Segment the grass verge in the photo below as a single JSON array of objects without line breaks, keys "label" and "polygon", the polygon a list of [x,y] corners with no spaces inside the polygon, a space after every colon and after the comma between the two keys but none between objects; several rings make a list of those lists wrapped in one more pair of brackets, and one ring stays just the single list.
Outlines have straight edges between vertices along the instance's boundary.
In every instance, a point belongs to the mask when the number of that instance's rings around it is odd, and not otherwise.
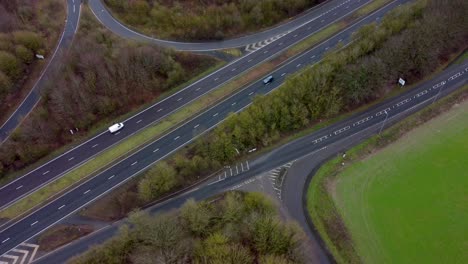
[{"label": "grass verge", "polygon": [[[111,148],[105,151],[86,163],[66,174],[55,181],[27,196],[11,206],[0,211],[0,218],[13,219],[28,212],[32,209],[55,197],[87,178],[95,175],[109,166],[136,151],[149,142],[153,141],[167,132],[171,129],[220,101],[246,85],[262,77],[289,59],[299,54],[326,39],[346,27],[347,24],[343,22],[338,22],[325,28],[310,38],[304,41],[308,44],[305,45],[301,42],[295,45],[280,55],[254,68],[234,79],[219,88],[214,90],[160,121],[146,128]],[[290,141],[327,125],[347,117],[349,113],[314,126],[313,128],[303,131],[286,140]],[[379,0],[380,5],[375,5],[371,8],[366,7],[367,13],[360,12],[359,17],[365,16],[391,0]],[[107,121],[100,126],[97,126],[96,131],[104,130],[109,121]],[[59,152],[56,152],[54,156],[64,152],[63,150]],[[274,147],[264,149],[262,153]],[[283,140],[279,143],[286,143]]]},{"label": "grass verge", "polygon": [[325,242],[328,248],[335,258],[338,263],[361,263],[362,261],[356,250],[356,246],[340,215],[332,196],[337,193],[333,182],[342,171],[354,162],[359,161],[378,150],[388,145],[409,131],[416,127],[449,110],[455,104],[468,98],[468,86],[465,86],[458,91],[436,103],[414,114],[386,130],[379,136],[374,136],[348,151],[346,158],[346,166],[342,167],[343,157],[339,156],[326,163],[318,170],[310,184],[307,194],[307,208],[316,228]]},{"label": "grass verge", "polygon": [[76,239],[84,236],[94,231],[93,227],[89,225],[68,225],[62,224],[64,225],[58,225],[53,227],[49,229],[43,233],[38,237],[38,242],[39,248],[43,251],[51,251]]}]

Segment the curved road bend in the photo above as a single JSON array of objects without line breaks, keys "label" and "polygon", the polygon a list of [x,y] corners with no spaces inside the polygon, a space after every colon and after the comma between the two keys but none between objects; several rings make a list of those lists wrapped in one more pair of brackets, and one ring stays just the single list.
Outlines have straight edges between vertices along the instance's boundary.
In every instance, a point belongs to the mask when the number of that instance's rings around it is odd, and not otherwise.
[{"label": "curved road bend", "polygon": [[[121,131],[112,135],[105,130],[87,141],[4,186],[0,187],[0,209],[5,208],[29,193],[45,185],[61,176],[65,173],[79,166],[99,153],[148,126],[158,121],[196,99],[220,86],[238,75],[283,51],[294,44],[311,35],[328,25],[343,18],[370,1],[361,0],[360,2],[353,1],[348,4],[337,7],[323,16],[321,22],[306,24],[265,47],[240,58],[172,95],[125,120],[125,128]],[[382,13],[407,0],[396,0],[378,11]],[[314,61],[318,58],[310,59],[305,57],[303,65]],[[318,48],[314,49],[319,56],[323,51]],[[343,35],[347,35],[348,29]]]},{"label": "curved road bend", "polygon": [[330,0],[308,10],[302,14],[285,23],[279,25],[267,30],[238,38],[220,41],[200,42],[202,43],[186,42],[170,41],[151,37],[135,31],[124,25],[112,16],[101,0],[90,0],[89,5],[92,11],[101,23],[116,34],[126,38],[153,43],[159,45],[173,48],[178,50],[193,51],[207,51],[240,47],[274,38],[295,30],[303,25],[314,21],[319,24],[324,17],[336,13],[336,17],[340,15],[337,9],[345,5],[350,7],[359,4],[363,4],[360,2],[371,2],[367,0]]},{"label": "curved road bend", "polygon": [[[312,63],[309,58],[313,52],[323,52],[329,43],[328,41],[277,69],[273,74],[279,78],[269,85],[263,85],[261,80],[252,84],[241,91],[213,107],[143,148],[139,151],[92,178],[88,180],[46,205],[0,231],[0,255],[22,242],[39,233],[76,211],[102,196],[173,152],[191,142],[195,138],[220,123],[230,112],[239,112],[250,104],[255,94],[262,94],[269,93],[283,82],[286,73],[294,72],[302,66],[299,61]],[[387,103],[379,105],[383,110],[372,108],[364,113],[346,120],[350,125],[343,126],[344,121],[313,134],[314,139],[306,138],[301,142],[302,148],[287,149],[289,145],[282,148],[284,152],[276,160],[285,163],[290,160],[292,156],[304,155],[315,149],[319,149],[337,140],[375,124],[383,121],[387,117],[382,113],[386,110],[390,118],[400,111],[416,105],[440,92],[446,92],[453,88],[455,83],[466,82],[468,63],[448,70],[436,78],[413,90],[391,100]],[[260,160],[251,163],[252,171],[259,173],[254,169]],[[339,34],[329,40],[338,43]],[[369,111],[379,111],[375,116],[369,115]],[[434,84],[430,89],[425,87],[436,82],[438,90]],[[342,34],[351,34],[351,31],[343,31]],[[268,164],[258,168],[262,171]],[[274,151],[270,156],[276,157]],[[210,186],[219,186],[215,184]]]},{"label": "curved road bend", "polygon": [[60,64],[60,54],[69,48],[77,29],[79,20],[80,12],[81,0],[67,0],[67,16],[66,24],[52,57],[29,93],[15,111],[0,128],[0,144],[8,138],[10,134],[21,122],[24,117],[28,115],[39,101],[41,97],[40,91],[49,79],[52,73]]},{"label": "curved road bend", "polygon": [[[179,207],[188,199],[192,198],[198,200],[206,199],[219,193],[234,189],[254,176],[267,172],[291,161],[304,158],[311,159],[318,165],[328,157],[336,154],[379,132],[383,125],[389,125],[419,110],[468,83],[468,60],[464,64],[451,67],[432,79],[421,84],[409,91],[381,103],[337,123],[280,147],[250,162],[250,170],[214,183],[197,187],[192,190],[147,209],[152,213],[164,212]],[[82,253],[92,245],[99,244],[113,236],[122,222],[118,222],[79,240],[74,242],[69,245],[39,259],[35,263],[62,263],[74,255]],[[283,185],[283,193],[282,198],[293,217],[301,224],[312,239],[315,244],[317,240],[305,219],[302,200],[303,191],[307,186],[294,183],[296,181],[305,184],[308,173],[300,179],[289,177]],[[23,230],[33,236],[35,232],[29,225],[35,219],[30,219],[17,230]],[[324,250],[319,257],[321,263],[330,262]],[[53,207],[49,215],[53,215],[57,208]],[[1,232],[0,240],[5,240],[5,235]],[[16,240],[10,247],[21,242],[21,240]],[[105,187],[94,191],[106,191]],[[42,214],[43,219],[47,218],[47,214]],[[388,118],[383,112],[388,112]],[[4,252],[3,247],[0,252]],[[56,203],[55,207],[60,204]]]}]

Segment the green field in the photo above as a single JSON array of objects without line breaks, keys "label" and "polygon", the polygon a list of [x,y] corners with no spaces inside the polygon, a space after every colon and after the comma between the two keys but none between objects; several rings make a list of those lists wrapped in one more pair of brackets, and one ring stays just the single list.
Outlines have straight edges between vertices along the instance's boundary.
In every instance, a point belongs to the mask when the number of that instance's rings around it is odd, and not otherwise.
[{"label": "green field", "polygon": [[466,101],[447,112],[406,134],[394,143],[361,161],[355,162],[337,176],[333,184],[332,195],[338,209],[352,238],[355,250],[365,263],[468,263],[468,103]]}]

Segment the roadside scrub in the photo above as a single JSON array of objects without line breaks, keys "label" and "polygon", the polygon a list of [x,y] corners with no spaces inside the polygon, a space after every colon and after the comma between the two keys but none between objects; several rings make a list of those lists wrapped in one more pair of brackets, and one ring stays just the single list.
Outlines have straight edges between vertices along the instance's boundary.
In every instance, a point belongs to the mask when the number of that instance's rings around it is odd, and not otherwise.
[{"label": "roadside scrub", "polygon": [[[3,124],[10,115],[29,92],[52,56],[54,50],[57,45],[64,27],[64,23],[66,15],[66,2],[55,0],[46,0],[38,2],[31,0],[15,0],[13,1],[2,1],[0,4],[0,15],[1,19],[0,26],[0,124]],[[36,53],[45,56],[45,61],[35,57]]]},{"label": "roadside scrub", "polygon": [[[454,105],[468,99],[468,87],[466,84],[464,87],[443,99],[431,105],[408,117],[387,129],[380,134],[372,137],[360,144],[347,151],[345,159],[341,155],[323,164],[314,176],[307,191],[307,208],[314,224],[315,229],[319,232],[327,247],[338,263],[360,263],[362,262],[355,249],[355,245],[337,209],[332,196],[333,188],[332,183],[341,172],[352,164],[362,160],[390,144],[408,132],[443,113],[449,110]],[[346,165],[342,166],[343,161]]]},{"label": "roadside scrub", "polygon": [[217,40],[239,36],[267,28],[296,15],[324,1],[322,0],[294,1],[274,0],[243,1],[239,0],[209,1],[200,1],[196,3],[186,0],[176,2],[168,1],[143,0],[137,1],[116,1],[108,0],[104,2],[112,14],[129,26],[148,35],[166,39],[188,41]]},{"label": "roadside scrub", "polygon": [[160,263],[238,263],[307,263],[303,245],[306,236],[296,223],[280,221],[277,206],[269,198],[259,193],[228,192],[219,197],[199,202],[188,200],[180,209],[154,216],[140,211],[132,213],[129,217],[129,224],[122,227],[117,235],[103,244],[92,248],[83,254],[72,259],[69,263],[142,263],[149,260]]},{"label": "roadside scrub", "polygon": [[[12,219],[28,211],[65,191],[86,178],[94,176],[105,168],[131,154],[149,142],[153,141],[163,135],[171,129],[182,123],[211,106],[215,104],[246,85],[262,77],[282,63],[305,50],[305,46],[301,42],[292,47],[292,51],[288,50],[279,56],[252,69],[213,91],[200,98],[196,101],[177,111],[159,122],[148,127],[99,155],[55,181],[28,196],[6,209],[0,211],[0,218]],[[345,25],[338,21],[339,27],[334,24],[317,33],[318,36],[307,42],[309,48],[323,41],[343,28]],[[107,213],[102,218],[107,219],[122,215],[122,211],[116,209],[115,214],[111,213]],[[135,201],[135,206],[129,206],[121,205],[121,207],[126,208],[125,213],[129,212],[129,208],[133,208],[141,203]],[[106,120],[104,125],[100,125],[92,131],[103,130],[108,122]],[[186,179],[182,186],[188,186],[191,182]],[[123,185],[134,191],[129,193],[134,193],[136,189],[127,185]],[[381,6],[376,6],[367,12],[371,12]],[[51,156],[55,156],[65,151],[59,151]],[[136,196],[133,194],[125,194],[132,198]],[[316,127],[320,127],[329,123],[325,122]],[[24,171],[13,174],[16,175],[22,175]],[[300,49],[294,48],[298,46],[302,47]],[[121,194],[127,192],[120,190]],[[91,210],[93,211],[100,212],[100,210]],[[360,16],[368,15],[363,13]]]},{"label": "roadside scrub", "polygon": [[38,242],[39,248],[43,251],[51,251],[76,239],[84,236],[94,231],[93,227],[89,225],[70,225],[62,224],[53,227],[47,230],[38,237]]}]

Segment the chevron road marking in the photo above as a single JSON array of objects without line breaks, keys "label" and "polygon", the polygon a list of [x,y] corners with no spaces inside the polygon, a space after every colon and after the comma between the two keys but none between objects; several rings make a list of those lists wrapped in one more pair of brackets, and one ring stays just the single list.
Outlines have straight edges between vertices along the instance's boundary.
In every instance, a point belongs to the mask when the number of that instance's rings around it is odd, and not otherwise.
[{"label": "chevron road marking", "polygon": [[266,40],[261,41],[256,43],[250,44],[245,47],[245,51],[248,52],[252,52],[262,48],[268,45],[286,35],[290,33],[292,31],[288,31],[288,32],[277,35]]},{"label": "chevron road marking", "polygon": [[31,263],[34,259],[37,252],[39,248],[39,245],[27,243],[22,243],[15,248],[11,250],[5,254],[0,256],[0,264],[27,264]]}]

